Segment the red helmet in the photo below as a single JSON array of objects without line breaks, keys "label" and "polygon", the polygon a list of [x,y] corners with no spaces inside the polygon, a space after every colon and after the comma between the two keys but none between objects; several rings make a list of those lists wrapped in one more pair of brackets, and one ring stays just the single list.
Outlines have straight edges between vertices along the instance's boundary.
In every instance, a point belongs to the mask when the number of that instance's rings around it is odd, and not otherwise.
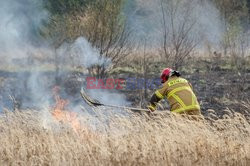
[{"label": "red helmet", "polygon": [[161,76],[162,83],[163,83],[167,81],[168,77],[170,77],[173,71],[171,68],[166,68],[162,71]]}]

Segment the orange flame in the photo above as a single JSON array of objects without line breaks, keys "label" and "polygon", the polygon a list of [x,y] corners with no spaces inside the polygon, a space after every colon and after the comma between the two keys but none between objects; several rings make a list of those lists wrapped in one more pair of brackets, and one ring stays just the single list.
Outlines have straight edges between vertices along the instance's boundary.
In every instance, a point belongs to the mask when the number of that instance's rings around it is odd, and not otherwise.
[{"label": "orange flame", "polygon": [[53,93],[56,103],[54,107],[53,106],[53,110],[52,114],[55,119],[63,123],[70,124],[73,129],[75,132],[79,131],[80,127],[80,123],[78,119],[77,118],[77,114],[73,112],[68,111],[64,108],[69,104],[69,101],[61,98],[58,94],[60,90],[60,87],[57,86],[53,88]]}]

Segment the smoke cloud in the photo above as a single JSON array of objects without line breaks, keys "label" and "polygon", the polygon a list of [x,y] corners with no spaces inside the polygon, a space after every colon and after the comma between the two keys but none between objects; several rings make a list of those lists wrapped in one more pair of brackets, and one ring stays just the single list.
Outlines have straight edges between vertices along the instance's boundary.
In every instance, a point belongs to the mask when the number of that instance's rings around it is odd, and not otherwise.
[{"label": "smoke cloud", "polygon": [[90,43],[83,37],[80,37],[77,39],[72,43],[64,43],[57,51],[57,52],[61,58],[66,58],[72,62],[74,66],[82,66],[88,68],[94,65],[100,65],[104,64],[106,67],[111,64],[111,60],[108,58],[107,58],[100,56],[99,50],[96,48],[92,47]]},{"label": "smoke cloud", "polygon": [[1,0],[0,3],[1,8],[0,13],[0,42],[1,54],[0,52],[1,59],[3,58],[9,60],[7,61],[11,63],[12,60],[16,58],[25,58],[29,54],[33,53],[43,42],[40,37],[39,33],[39,29],[44,22],[48,19],[48,12],[41,7],[43,7],[41,1],[37,0],[9,0],[7,1]]},{"label": "smoke cloud", "polygon": [[[11,0],[7,1],[1,0],[0,3],[0,47],[1,51],[0,55],[1,61],[1,73],[6,73],[0,76],[6,76],[6,81],[1,94],[4,101],[1,102],[5,104],[9,95],[13,96],[17,100],[30,100],[29,104],[38,103],[43,98],[45,93],[39,93],[44,91],[44,83],[39,82],[40,75],[37,70],[37,64],[34,64],[34,60],[43,54],[43,52],[50,52],[47,48],[45,41],[41,37],[39,32],[40,29],[47,20],[49,15],[47,11],[43,9],[43,4],[38,0]],[[3,106],[8,108],[9,104],[8,104]]]}]

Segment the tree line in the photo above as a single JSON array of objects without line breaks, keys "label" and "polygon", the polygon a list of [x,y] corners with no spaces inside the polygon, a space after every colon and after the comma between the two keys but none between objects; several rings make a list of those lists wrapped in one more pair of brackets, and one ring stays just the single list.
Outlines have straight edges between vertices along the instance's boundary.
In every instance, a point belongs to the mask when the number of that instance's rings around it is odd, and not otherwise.
[{"label": "tree line", "polygon": [[[126,16],[123,12],[125,5],[132,4],[131,8],[134,8],[137,3],[136,0],[44,0],[46,9],[50,12],[50,21],[43,31],[43,35],[51,41],[55,48],[57,48],[65,42],[72,42],[80,36],[84,36],[90,43],[100,51],[100,56],[106,57],[110,58],[115,65],[126,56],[130,54],[131,50],[131,39],[132,41],[131,32],[126,26]],[[162,54],[166,61],[171,66],[175,68],[181,68],[187,58],[190,57],[197,44],[196,40],[189,36],[190,31],[194,28],[195,20],[190,20],[189,17],[191,8],[189,1],[181,0],[159,0],[160,2],[162,28],[161,30],[162,36],[161,45],[159,49],[159,54]],[[208,0],[216,6],[220,13],[221,19],[224,23],[225,27],[225,32],[221,46],[224,55],[229,55],[233,58],[232,63],[236,63],[235,65],[241,66],[241,62],[238,62],[241,58],[246,56],[246,49],[249,45],[248,38],[247,40],[249,25],[250,13],[250,0]],[[177,17],[176,12],[181,7],[186,7],[184,18],[181,23],[176,24]],[[94,70],[100,75],[105,75],[105,66],[98,65],[93,69],[89,69],[90,71]],[[166,25],[166,17],[170,18],[170,25]],[[205,0],[197,0],[201,1]]]}]

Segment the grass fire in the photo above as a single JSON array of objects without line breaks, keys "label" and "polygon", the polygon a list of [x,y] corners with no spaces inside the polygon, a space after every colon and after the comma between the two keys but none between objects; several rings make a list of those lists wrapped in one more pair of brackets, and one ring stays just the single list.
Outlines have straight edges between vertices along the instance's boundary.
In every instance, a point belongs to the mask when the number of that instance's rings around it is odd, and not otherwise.
[{"label": "grass fire", "polygon": [[54,87],[53,91],[56,103],[53,109],[52,116],[57,120],[63,123],[67,123],[70,124],[74,131],[77,132],[77,129],[78,131],[80,127],[80,123],[78,119],[77,118],[77,114],[73,112],[71,112],[67,110],[65,110],[66,106],[70,103],[69,102],[68,100],[60,99],[62,98],[58,95],[58,91],[61,89],[58,87]]},{"label": "grass fire", "polygon": [[220,0],[42,0],[12,0],[6,1],[0,0],[0,143],[0,165],[44,165],[48,166],[75,165],[182,165],[231,165],[250,166],[250,27],[250,0],[234,0],[230,1]]}]

